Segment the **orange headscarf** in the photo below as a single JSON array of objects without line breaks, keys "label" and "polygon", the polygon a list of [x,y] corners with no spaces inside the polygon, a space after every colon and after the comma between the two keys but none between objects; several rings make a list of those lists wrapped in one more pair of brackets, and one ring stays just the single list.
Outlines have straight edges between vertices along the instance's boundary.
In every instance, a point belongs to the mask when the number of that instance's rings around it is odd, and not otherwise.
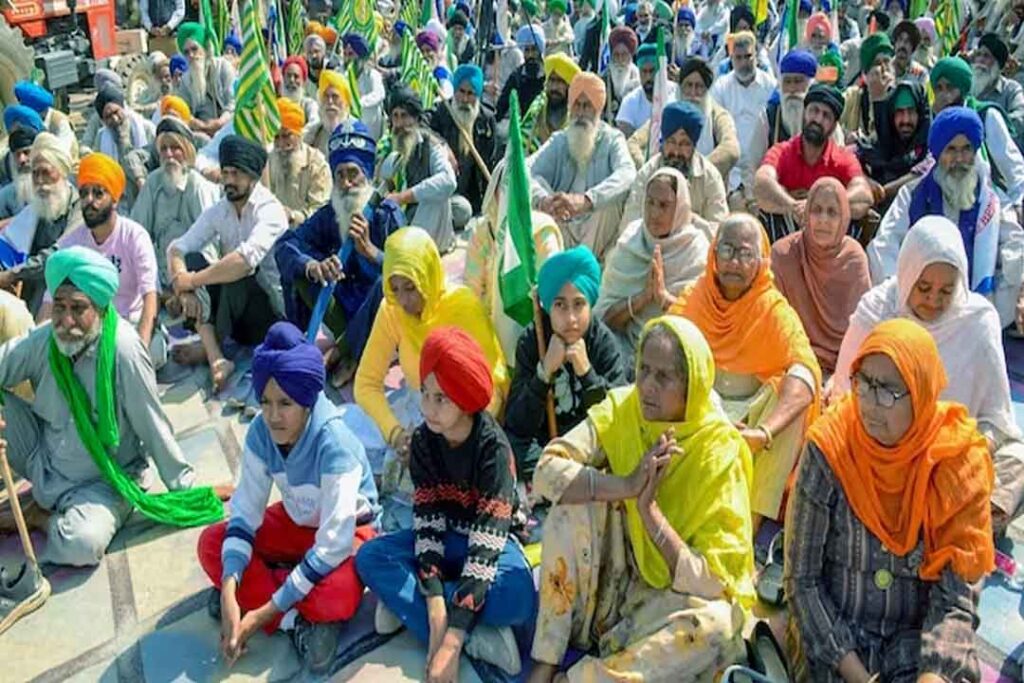
[{"label": "orange headscarf", "polygon": [[936,581],[947,564],[966,581],[975,582],[995,567],[990,502],[994,473],[986,441],[963,405],[937,400],[948,381],[933,337],[914,321],[900,318],[880,323],[865,339],[851,368],[856,371],[865,356],[884,353],[895,363],[909,390],[914,416],[913,424],[897,446],[885,447],[868,435],[860,419],[857,392],[851,392],[813,424],[807,435],[825,455],[858,519],[894,554],[905,555],[913,549],[923,535],[925,556],[919,573],[923,580]]},{"label": "orange headscarf", "polygon": [[[770,265],[770,245],[762,227],[761,232],[761,263],[751,287],[737,300],[728,302],[717,286],[717,266],[714,252],[717,244],[717,239],[711,244],[705,272],[697,281],[685,288],[669,313],[683,316],[695,323],[704,335],[712,349],[716,367],[729,373],[754,375],[763,383],[778,382],[791,366],[798,363],[807,366],[814,374],[819,389],[821,382],[821,371],[799,317],[782,294],[775,287]],[[808,420],[816,413],[817,397],[808,413]]]},{"label": "orange headscarf", "polygon": [[297,135],[301,135],[306,122],[305,113],[301,106],[290,99],[285,97],[281,97],[277,99],[277,104],[280,115],[282,128],[291,132]]}]

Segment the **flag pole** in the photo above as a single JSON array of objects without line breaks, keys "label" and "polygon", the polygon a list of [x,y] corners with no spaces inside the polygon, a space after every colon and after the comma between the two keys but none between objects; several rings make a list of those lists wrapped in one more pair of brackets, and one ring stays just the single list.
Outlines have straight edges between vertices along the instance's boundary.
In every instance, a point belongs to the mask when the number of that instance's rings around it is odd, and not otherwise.
[{"label": "flag pole", "polygon": [[[545,357],[547,352],[547,343],[544,334],[543,315],[536,294],[535,290],[531,296],[533,304],[535,332],[540,363],[543,363]],[[552,388],[549,384],[546,392],[545,403],[546,421],[548,429],[549,439],[553,439],[558,436],[557,425]]]},{"label": "flag pole", "polygon": [[471,135],[461,124],[455,116],[450,102],[442,97],[441,101],[454,124],[464,140],[469,146],[469,150],[471,155],[485,179],[489,183],[491,178],[491,174],[486,164],[479,153],[475,145]]}]

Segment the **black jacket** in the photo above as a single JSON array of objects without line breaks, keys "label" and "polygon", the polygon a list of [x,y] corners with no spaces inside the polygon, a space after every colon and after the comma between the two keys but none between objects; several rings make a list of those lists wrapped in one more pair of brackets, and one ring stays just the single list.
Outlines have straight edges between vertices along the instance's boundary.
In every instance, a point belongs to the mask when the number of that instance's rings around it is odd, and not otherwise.
[{"label": "black jacket", "polygon": [[[447,144],[454,154],[458,162],[457,175],[457,192],[468,200],[472,206],[474,214],[479,214],[488,182],[470,152],[462,155],[461,134],[444,103],[440,103],[431,111],[430,126]],[[478,152],[489,170],[495,166],[503,150],[496,136],[496,124],[494,116],[489,108],[482,104],[473,128],[473,141]],[[451,106],[458,106],[452,101]]]}]

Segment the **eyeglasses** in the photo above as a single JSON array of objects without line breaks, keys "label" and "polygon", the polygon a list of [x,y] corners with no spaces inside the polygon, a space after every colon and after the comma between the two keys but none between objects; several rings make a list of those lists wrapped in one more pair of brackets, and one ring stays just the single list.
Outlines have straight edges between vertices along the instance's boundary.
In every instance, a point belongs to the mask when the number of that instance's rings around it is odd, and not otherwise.
[{"label": "eyeglasses", "polygon": [[852,378],[853,387],[860,399],[865,400],[871,395],[874,402],[879,406],[886,409],[893,408],[898,401],[910,395],[909,390],[901,392],[894,391],[883,384],[865,376],[858,371]]},{"label": "eyeglasses", "polygon": [[751,249],[744,247],[739,247],[726,243],[719,243],[715,249],[715,253],[718,259],[725,261],[737,260],[744,265],[748,265],[759,259],[759,254]]}]

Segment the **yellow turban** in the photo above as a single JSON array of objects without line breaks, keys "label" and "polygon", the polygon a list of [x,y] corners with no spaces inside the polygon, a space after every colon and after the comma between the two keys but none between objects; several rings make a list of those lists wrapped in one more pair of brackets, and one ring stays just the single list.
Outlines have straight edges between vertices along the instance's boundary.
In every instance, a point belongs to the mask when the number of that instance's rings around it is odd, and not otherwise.
[{"label": "yellow turban", "polygon": [[160,110],[162,117],[172,113],[185,122],[188,123],[192,120],[192,114],[189,106],[183,98],[173,95],[165,95],[160,102]]},{"label": "yellow turban", "polygon": [[568,103],[571,110],[580,96],[585,96],[599,114],[604,107],[606,100],[606,90],[604,82],[600,77],[591,72],[579,72],[571,81],[568,94]]},{"label": "yellow turban", "polygon": [[318,95],[321,100],[327,88],[333,88],[338,91],[347,110],[351,108],[351,102],[352,100],[350,87],[344,75],[336,71],[324,68],[321,72],[318,84]]},{"label": "yellow turban", "polygon": [[81,188],[87,185],[98,185],[106,189],[112,196],[115,202],[120,200],[125,188],[126,178],[123,169],[113,158],[101,153],[91,153],[81,160],[78,172],[78,187]]},{"label": "yellow turban", "polygon": [[550,77],[553,73],[567,84],[570,84],[575,76],[581,71],[580,67],[567,55],[563,53],[556,53],[545,58],[544,65],[545,77]]},{"label": "yellow turban", "polygon": [[296,134],[301,134],[305,125],[306,119],[304,111],[302,107],[289,98],[282,97],[277,99],[277,104],[280,115],[283,128],[288,130]]}]

